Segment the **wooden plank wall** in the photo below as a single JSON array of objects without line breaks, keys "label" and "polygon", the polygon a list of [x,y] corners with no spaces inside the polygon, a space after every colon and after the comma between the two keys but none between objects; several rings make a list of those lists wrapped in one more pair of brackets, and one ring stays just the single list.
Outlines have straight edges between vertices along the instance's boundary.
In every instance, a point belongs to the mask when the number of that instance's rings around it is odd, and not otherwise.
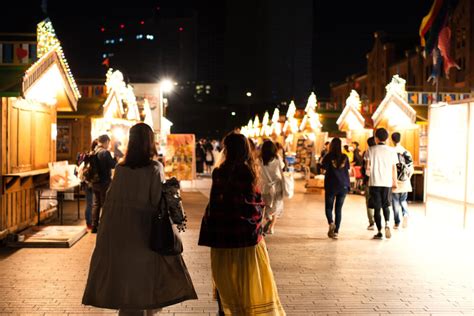
[{"label": "wooden plank wall", "polygon": [[4,176],[10,173],[18,173],[40,169],[48,167],[48,162],[56,160],[55,143],[52,139],[51,134],[52,123],[56,123],[56,108],[39,104],[30,103],[18,98],[1,98],[1,162],[0,226],[0,239],[4,238],[7,234],[19,231],[29,226],[37,220],[35,188],[39,185],[47,183],[48,175],[18,177]]},{"label": "wooden plank wall", "polygon": [[78,153],[84,152],[89,150],[91,141],[91,118],[78,118],[76,119],[58,119],[58,126],[68,126],[71,130],[71,150],[69,154],[58,154],[57,156],[58,160],[67,160],[71,163],[75,164]]}]

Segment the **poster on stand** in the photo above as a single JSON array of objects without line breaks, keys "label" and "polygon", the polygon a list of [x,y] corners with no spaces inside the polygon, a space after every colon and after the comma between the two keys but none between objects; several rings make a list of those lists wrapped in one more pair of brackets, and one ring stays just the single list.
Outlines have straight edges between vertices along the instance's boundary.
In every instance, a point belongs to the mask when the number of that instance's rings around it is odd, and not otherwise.
[{"label": "poster on stand", "polygon": [[167,178],[171,177],[175,177],[179,180],[194,180],[196,176],[195,161],[195,138],[194,134],[171,134],[167,136],[167,141],[165,157],[165,174]]}]

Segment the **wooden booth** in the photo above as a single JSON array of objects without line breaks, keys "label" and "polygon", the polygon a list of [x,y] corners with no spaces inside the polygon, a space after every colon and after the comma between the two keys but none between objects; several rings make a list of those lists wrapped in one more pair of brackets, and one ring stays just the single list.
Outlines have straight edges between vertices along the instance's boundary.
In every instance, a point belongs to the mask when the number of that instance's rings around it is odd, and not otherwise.
[{"label": "wooden booth", "polygon": [[339,130],[346,133],[346,140],[348,144],[355,141],[359,143],[359,148],[362,153],[367,149],[367,139],[372,136],[374,130],[365,128],[365,120],[360,111],[361,103],[360,98],[358,94],[355,90],[352,90],[349,97],[347,98],[345,106],[341,114],[337,120],[337,123]]},{"label": "wooden booth", "polygon": [[387,94],[374,113],[372,117],[374,128],[386,128],[390,134],[394,132],[399,132],[401,135],[401,145],[405,147],[412,155],[414,160],[414,165],[419,165],[419,152],[420,126],[416,124],[416,111],[411,107],[407,101],[407,93],[405,89],[405,80],[396,75],[395,75],[390,83],[386,87]]},{"label": "wooden booth", "polygon": [[[57,111],[75,111],[80,95],[51,23],[48,19],[38,24],[37,31],[37,55],[39,59],[26,69],[18,65],[0,66],[1,125],[1,162],[0,229],[0,239],[5,237],[9,233],[17,232],[37,221],[37,208],[39,203],[36,197],[36,188],[48,183],[49,177],[48,163],[56,160],[56,142],[57,132],[56,117]],[[41,204],[42,217],[50,216],[55,209],[48,204]]]}]

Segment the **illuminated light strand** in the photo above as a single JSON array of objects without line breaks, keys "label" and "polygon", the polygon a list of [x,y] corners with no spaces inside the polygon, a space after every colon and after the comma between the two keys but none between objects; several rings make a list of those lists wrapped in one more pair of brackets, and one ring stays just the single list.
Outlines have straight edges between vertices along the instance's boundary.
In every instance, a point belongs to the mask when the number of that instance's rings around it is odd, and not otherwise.
[{"label": "illuminated light strand", "polygon": [[76,98],[79,99],[81,96],[79,89],[74,79],[74,78],[64,54],[62,47],[50,20],[46,19],[37,25],[37,55],[39,60],[32,65],[30,69],[40,61],[42,57],[46,56],[51,51],[56,51],[60,62],[66,74],[66,77],[71,87]]}]

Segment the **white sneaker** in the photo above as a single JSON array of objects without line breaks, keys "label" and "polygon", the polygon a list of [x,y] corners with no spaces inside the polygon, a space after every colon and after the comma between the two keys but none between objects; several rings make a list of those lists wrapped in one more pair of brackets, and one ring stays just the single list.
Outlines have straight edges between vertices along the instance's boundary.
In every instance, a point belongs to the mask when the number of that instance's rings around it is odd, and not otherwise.
[{"label": "white sneaker", "polygon": [[374,230],[374,224],[372,224],[368,226],[367,229],[368,230]]},{"label": "white sneaker", "polygon": [[402,226],[403,228],[407,228],[408,222],[408,216],[403,216]]}]

